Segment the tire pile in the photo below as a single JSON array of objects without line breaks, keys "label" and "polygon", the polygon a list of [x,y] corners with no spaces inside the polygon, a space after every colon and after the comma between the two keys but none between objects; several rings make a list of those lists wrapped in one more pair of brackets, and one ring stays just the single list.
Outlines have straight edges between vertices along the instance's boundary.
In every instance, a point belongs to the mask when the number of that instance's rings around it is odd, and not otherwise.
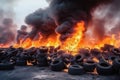
[{"label": "tire pile", "polygon": [[[120,48],[115,48],[114,46],[108,45],[103,45],[105,46],[100,49],[101,50],[97,49],[89,49],[83,48],[79,50],[77,55],[74,56],[70,54],[70,53],[63,50],[60,50],[60,48],[54,48],[53,46],[47,47],[43,46],[39,48],[35,48],[33,47],[29,49],[17,48],[10,47],[8,48],[0,48],[0,70],[11,70],[15,69],[15,66],[25,66],[29,65],[26,63],[31,63],[33,67],[34,66],[43,67],[48,67],[53,71],[63,71],[64,69],[68,69],[68,73],[72,75],[80,75],[88,73],[91,73],[96,71],[99,75],[111,75],[115,74],[120,75]],[[95,59],[97,60],[94,60]],[[68,65],[70,66],[67,66]]]}]

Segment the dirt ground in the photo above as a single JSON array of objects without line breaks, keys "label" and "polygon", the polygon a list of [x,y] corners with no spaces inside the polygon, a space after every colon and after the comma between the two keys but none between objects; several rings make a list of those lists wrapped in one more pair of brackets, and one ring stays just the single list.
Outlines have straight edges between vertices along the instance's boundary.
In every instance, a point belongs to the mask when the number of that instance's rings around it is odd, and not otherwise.
[{"label": "dirt ground", "polygon": [[25,67],[15,67],[15,69],[10,71],[0,71],[0,80],[120,80],[120,77],[115,75],[111,76],[101,76],[94,74],[90,74],[86,73],[88,74],[76,76],[70,75],[66,72],[54,72],[52,71],[48,68],[42,68],[34,66],[25,66],[27,67],[23,66]]}]

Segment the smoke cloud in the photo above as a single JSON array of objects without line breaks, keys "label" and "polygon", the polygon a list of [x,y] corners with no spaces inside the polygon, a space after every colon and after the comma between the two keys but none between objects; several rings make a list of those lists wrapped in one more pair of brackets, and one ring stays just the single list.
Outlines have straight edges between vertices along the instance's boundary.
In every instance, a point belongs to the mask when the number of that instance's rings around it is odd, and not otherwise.
[{"label": "smoke cloud", "polygon": [[5,45],[10,44],[11,45],[13,41],[14,43],[16,32],[16,25],[14,25],[14,21],[12,20],[15,18],[14,14],[15,16],[14,11],[13,7],[14,9],[14,3],[17,1],[15,0],[1,0],[0,3],[0,44],[4,44]]},{"label": "smoke cloud", "polygon": [[39,33],[40,33],[45,37],[50,37],[48,36],[53,34],[54,36],[55,32],[54,30],[56,27],[56,25],[54,21],[49,15],[49,10],[48,9],[42,10],[44,9],[40,9],[36,11],[35,12],[30,14],[26,17],[25,22],[30,25],[34,27],[33,28],[29,35],[30,35],[31,40],[32,39]]},{"label": "smoke cloud", "polygon": [[93,26],[93,35],[94,33],[96,37],[100,40],[104,39],[104,37],[112,34],[116,34],[117,35],[120,31],[120,0],[113,0],[112,3],[111,3],[108,5],[101,6],[97,8],[95,12],[91,15],[93,15],[92,21],[92,25],[89,26]]},{"label": "smoke cloud", "polygon": [[[92,18],[91,12],[93,12],[96,8],[97,7],[103,4],[110,2],[112,0],[48,0],[49,4],[50,2],[49,8],[48,8],[45,10],[41,10],[34,13],[26,17],[26,23],[31,25],[35,27],[38,32],[37,28],[38,29],[42,31],[39,32],[45,33],[45,31],[49,33],[49,32],[53,32],[53,31],[58,33],[61,34],[60,39],[61,41],[66,39],[68,36],[65,35],[67,35],[68,34],[72,34],[73,32],[73,28],[76,23],[80,21],[84,21],[86,24],[86,29],[87,31],[87,26],[89,22]],[[51,26],[46,27],[47,25],[46,23],[51,23],[51,20],[53,24],[56,25],[55,27]],[[44,25],[45,30],[43,30],[43,24],[46,24],[45,27]],[[65,36],[67,36],[65,38],[64,36]],[[31,31],[34,32],[36,31]],[[46,13],[47,11],[47,15]],[[49,18],[49,22],[48,20]]]}]

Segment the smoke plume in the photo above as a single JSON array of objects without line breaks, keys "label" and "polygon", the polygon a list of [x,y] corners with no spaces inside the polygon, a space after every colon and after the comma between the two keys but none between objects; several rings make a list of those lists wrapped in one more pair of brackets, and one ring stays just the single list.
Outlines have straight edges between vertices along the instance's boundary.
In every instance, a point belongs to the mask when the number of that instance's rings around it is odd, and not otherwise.
[{"label": "smoke plume", "polygon": [[5,44],[3,45],[10,44],[10,46],[13,41],[14,43],[16,32],[16,24],[15,26],[13,20],[15,16],[14,17],[15,13],[14,15],[14,8],[13,10],[14,6],[14,2],[15,4],[16,0],[1,0],[0,3],[0,44]]},{"label": "smoke plume", "polygon": [[40,9],[36,11],[35,12],[30,14],[26,17],[25,22],[30,25],[34,27],[33,28],[29,35],[30,35],[31,40],[32,39],[39,33],[41,33],[44,37],[48,37],[48,36],[53,34],[54,36],[55,32],[54,30],[56,27],[56,25],[54,21],[49,15],[49,10],[48,9],[44,10],[42,9]]},{"label": "smoke plume", "polygon": [[112,3],[111,3],[108,5],[101,6],[97,8],[95,12],[94,11],[92,21],[93,31],[93,35],[94,33],[96,37],[100,40],[104,39],[105,36],[108,36],[109,33],[109,35],[112,34],[116,34],[117,35],[120,31],[120,0],[113,0]]},{"label": "smoke plume", "polygon": [[[112,0],[48,0],[50,4],[49,6],[50,7],[45,10],[38,10],[38,11],[31,14],[27,16],[25,21],[26,21],[27,24],[34,26],[34,28],[37,28],[33,31],[32,31],[30,35],[38,33],[37,32],[39,28],[40,33],[41,32],[47,34],[49,34],[53,32],[57,32],[57,33],[61,34],[60,39],[61,41],[68,37],[69,36],[65,37],[62,36],[66,36],[68,34],[72,34],[73,32],[73,28],[76,23],[80,21],[84,21],[86,26],[86,30],[87,30],[87,26],[89,22],[92,18],[91,12],[93,12],[96,8],[97,7],[106,3],[110,2]],[[49,27],[48,25],[49,23]]]}]

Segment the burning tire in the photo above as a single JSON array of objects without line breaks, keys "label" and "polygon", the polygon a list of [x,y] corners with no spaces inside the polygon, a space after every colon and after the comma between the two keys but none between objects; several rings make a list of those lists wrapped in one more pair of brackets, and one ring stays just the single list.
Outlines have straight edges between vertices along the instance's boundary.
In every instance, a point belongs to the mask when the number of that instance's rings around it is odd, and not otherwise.
[{"label": "burning tire", "polygon": [[85,61],[83,64],[83,66],[86,72],[93,72],[95,70],[96,64],[93,60],[87,60],[89,61]]},{"label": "burning tire", "polygon": [[10,63],[0,63],[0,70],[13,70],[14,68],[14,64],[9,62]]},{"label": "burning tire", "polygon": [[72,75],[81,75],[85,74],[84,68],[82,66],[78,65],[71,65],[68,69],[68,73]]},{"label": "burning tire", "polygon": [[101,75],[112,75],[114,73],[112,65],[109,64],[104,62],[99,63],[97,64],[97,68],[96,69],[98,74]]},{"label": "burning tire", "polygon": [[120,63],[120,59],[116,58],[113,62],[113,67],[116,73],[119,73]]},{"label": "burning tire", "polygon": [[54,71],[62,71],[65,67],[65,65],[63,61],[61,60],[57,60],[53,61],[50,65],[51,70]]}]

